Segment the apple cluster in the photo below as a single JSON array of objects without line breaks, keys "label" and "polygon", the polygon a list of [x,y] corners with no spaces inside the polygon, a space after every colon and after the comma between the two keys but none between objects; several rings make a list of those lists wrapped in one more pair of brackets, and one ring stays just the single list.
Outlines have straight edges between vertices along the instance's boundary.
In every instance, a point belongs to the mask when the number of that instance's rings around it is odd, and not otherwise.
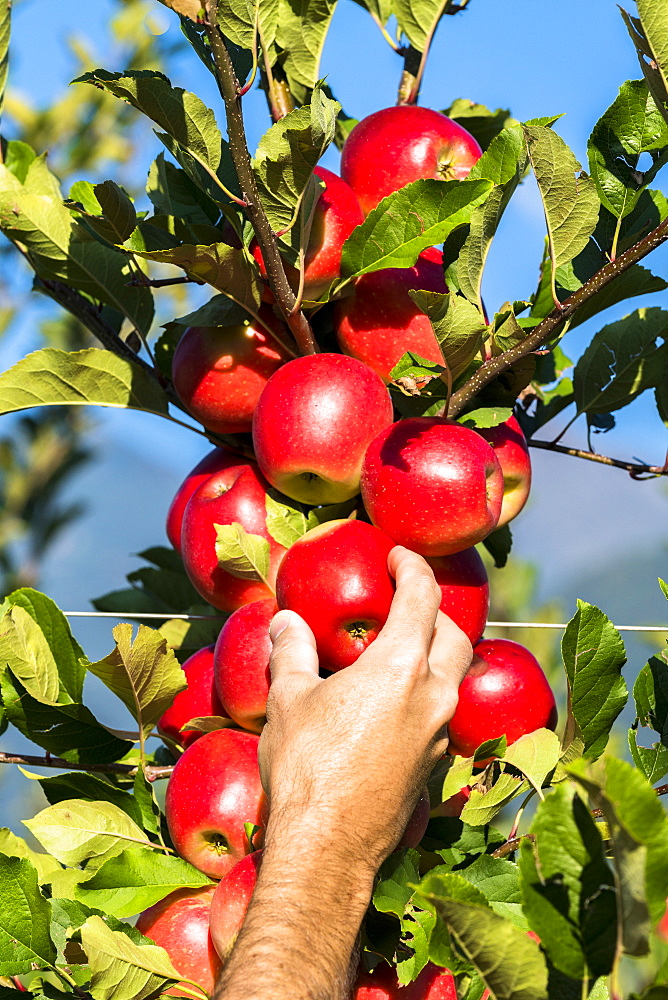
[{"label": "apple cluster", "polygon": [[[509,640],[483,639],[489,608],[489,586],[484,563],[475,546],[518,514],[530,494],[531,468],[525,439],[515,418],[481,431],[438,415],[397,420],[388,386],[392,370],[407,350],[442,365],[444,359],[430,322],[408,295],[412,289],[446,292],[440,251],[431,247],[410,268],[381,270],[358,279],[351,295],[335,304],[334,319],[339,352],[294,357],[286,347],[291,337],[273,313],[268,289],[258,322],[218,328],[188,328],[173,357],[173,382],[185,406],[210,432],[252,434],[252,445],[241,455],[218,446],[187,475],[168,510],[167,533],[197,591],[211,606],[229,614],[215,645],[199,650],[184,664],[187,686],[159,722],[164,740],[180,754],[167,789],[165,811],[175,851],[219,884],[199,891],[180,890],[143,913],[137,927],[169,950],[175,966],[210,989],[236,938],[257,876],[268,809],[256,759],[269,690],[270,621],[279,608],[299,612],[314,632],[322,671],[344,670],[374,641],[388,617],[395,586],[388,569],[388,553],[398,543],[426,557],[442,592],[441,609],[470,637],[475,661],[461,687],[459,705],[451,724],[449,753],[470,757],[483,742],[505,735],[510,744],[529,731],[556,725],[555,700],[540,665],[527,649]],[[339,275],[342,244],[362,219],[389,193],[420,177],[464,178],[481,153],[475,141],[463,128],[439,113],[413,106],[384,109],[356,125],[344,147],[341,178],[319,167],[315,172],[324,186],[316,205],[303,274],[305,298],[316,299]],[[454,979],[447,971],[429,965],[410,987],[400,989],[390,966],[372,974],[360,973],[355,1000],[380,1000],[398,995],[408,1000],[455,1000]],[[429,797],[420,799],[401,843],[417,847],[429,820]],[[221,531],[237,538],[238,558],[221,549]],[[204,734],[187,723],[212,716],[219,728]],[[276,510],[293,526],[294,539],[276,529]],[[261,271],[265,267],[258,246],[250,245]],[[254,562],[247,552],[258,546],[265,555]],[[461,810],[468,789],[448,808]],[[295,516],[310,530],[295,530]],[[297,285],[297,271],[287,275]]]}]

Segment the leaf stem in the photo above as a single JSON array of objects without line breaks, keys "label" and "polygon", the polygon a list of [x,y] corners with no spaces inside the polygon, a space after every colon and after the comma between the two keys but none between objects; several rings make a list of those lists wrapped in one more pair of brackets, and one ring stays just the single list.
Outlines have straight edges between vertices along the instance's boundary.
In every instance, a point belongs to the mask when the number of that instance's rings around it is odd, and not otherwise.
[{"label": "leaf stem", "polygon": [[246,205],[245,209],[254,231],[265,265],[269,284],[281,312],[303,354],[316,354],[317,347],[308,321],[301,310],[293,313],[296,297],[289,284],[273,231],[262,206],[247,144],[236,75],[222,35],[217,25],[218,0],[205,0],[205,9],[207,16],[207,29],[215,66],[217,83],[226,108],[228,134],[231,154]]},{"label": "leaf stem", "polygon": [[295,108],[293,98],[286,81],[277,79],[269,59],[267,48],[264,44],[260,30],[260,39],[262,46],[264,67],[263,80],[267,101],[273,122],[279,121]]},{"label": "leaf stem", "polygon": [[[11,754],[0,751],[0,764],[12,764],[82,771],[96,773],[118,774],[133,777],[137,772],[137,766],[119,763],[99,764],[89,764],[75,763],[48,754],[44,756]],[[173,770],[173,766],[167,766],[147,765],[143,770],[149,782],[169,777]]]},{"label": "leaf stem", "polygon": [[632,462],[627,462],[581,449],[568,447],[554,442],[532,439],[527,440],[528,446],[572,456],[625,470],[635,479],[640,478],[651,478],[668,475],[668,453],[664,466],[655,466]]},{"label": "leaf stem", "polygon": [[536,326],[527,338],[507,351],[483,364],[466,384],[453,395],[450,413],[451,417],[457,416],[468,403],[486,386],[507,369],[552,339],[559,329],[574,312],[606,287],[616,278],[642,259],[668,239],[668,219],[664,219],[654,230],[616,259],[609,262]]},{"label": "leaf stem", "polygon": [[369,13],[379,29],[383,37],[388,44],[397,54],[401,54],[401,48],[389,33],[377,14],[373,11],[369,9]]}]

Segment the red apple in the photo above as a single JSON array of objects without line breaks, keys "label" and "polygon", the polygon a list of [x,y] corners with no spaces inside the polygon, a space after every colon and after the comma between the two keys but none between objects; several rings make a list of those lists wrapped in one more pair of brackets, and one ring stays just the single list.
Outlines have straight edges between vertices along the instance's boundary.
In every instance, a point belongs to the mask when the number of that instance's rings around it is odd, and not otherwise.
[{"label": "red apple", "polygon": [[384,109],[372,114],[358,123],[347,138],[343,149],[341,161],[341,175],[353,190],[365,215],[375,208],[382,199],[411,182],[424,178],[445,180],[465,178],[481,155],[481,148],[471,134],[458,124],[439,112],[415,105],[404,105]]},{"label": "red apple", "polygon": [[261,783],[257,758],[258,736],[232,729],[221,729],[205,734],[188,748],[176,763],[167,787],[165,803],[165,814],[172,842],[178,853],[202,872],[218,880],[251,850],[243,824],[250,823],[265,828],[266,801]]},{"label": "red apple", "polygon": [[424,788],[422,792],[406,827],[398,846],[403,847],[416,848],[422,840],[426,831],[430,816],[430,801],[428,789]]},{"label": "red apple", "polygon": [[531,462],[525,437],[515,417],[511,416],[507,421],[495,427],[477,430],[493,447],[500,463],[504,478],[504,494],[500,518],[497,527],[502,526],[517,516],[524,506],[528,498],[531,485]]},{"label": "red apple", "polygon": [[181,484],[169,508],[166,525],[166,532],[170,542],[175,550],[180,553],[181,549],[181,532],[183,516],[188,501],[199,485],[213,474],[235,466],[254,464],[240,456],[232,453],[221,447],[217,447],[211,451],[194,467]]},{"label": "red apple", "polygon": [[482,640],[474,648],[474,660],[459,689],[459,704],[448,727],[449,741],[448,754],[470,757],[483,742],[505,735],[510,745],[522,736],[541,728],[556,729],[557,711],[555,698],[541,666],[530,651],[518,643],[505,639]]},{"label": "red apple", "polygon": [[[184,512],[181,538],[183,563],[192,584],[205,600],[220,610],[233,611],[247,603],[271,597],[277,568],[286,550],[272,538],[266,527],[266,484],[255,465],[248,464],[244,466],[234,466],[210,476],[198,486],[188,502]],[[236,577],[220,566],[216,552],[216,525],[228,525],[239,523],[247,533],[258,535],[268,540],[270,547],[269,586],[261,581]]]},{"label": "red apple", "polygon": [[[342,245],[352,232],[363,220],[363,214],[353,191],[339,176],[322,167],[315,167],[314,174],[327,185],[319,197],[315,207],[311,229],[305,255],[304,298],[312,300],[319,298],[340,275]],[[259,265],[262,275],[266,277],[266,270],[260,249],[255,238],[250,245],[250,251]],[[287,278],[296,291],[299,284],[299,270],[295,267],[286,264]],[[272,300],[273,296],[270,292],[267,299]]]},{"label": "red apple", "polygon": [[466,786],[459,789],[461,790],[450,797],[437,806],[431,811],[431,815],[435,817],[459,817],[471,794],[471,788]]},{"label": "red apple", "polygon": [[[208,993],[212,993],[218,975],[223,965],[214,947],[209,930],[209,913],[214,893],[215,885],[201,889],[184,888],[173,892],[161,901],[141,913],[136,924],[137,929],[167,952],[175,969],[187,979],[196,982]],[[166,991],[166,995],[177,996],[187,995],[176,985]]]},{"label": "red apple", "polygon": [[457,1000],[457,992],[454,977],[448,969],[441,968],[429,963],[412,983],[402,987],[398,982],[395,968],[382,961],[371,973],[363,971],[358,974],[353,993],[353,1000]]},{"label": "red apple", "polygon": [[421,289],[443,293],[447,292],[443,272],[441,251],[431,248],[420,253],[415,266],[408,268],[389,268],[362,275],[355,283],[354,294],[338,302],[335,307],[334,320],[339,346],[344,353],[359,359],[377,372],[385,382],[390,382],[390,373],[405,352],[411,351],[432,362],[443,365],[443,356],[429,319],[418,307],[409,295],[410,290]]},{"label": "red apple", "polygon": [[656,934],[664,941],[668,942],[668,905],[656,928]]},{"label": "red apple", "polygon": [[370,643],[376,638],[387,618],[394,593],[395,586],[387,565],[388,554],[395,544],[385,533],[364,522],[353,520],[337,520],[328,522],[308,532],[289,549],[277,575],[277,600],[279,608],[295,611],[305,619],[315,634],[321,668],[336,671],[352,664]]},{"label": "red apple", "polygon": [[213,670],[216,688],[221,702],[232,719],[244,729],[260,733],[265,721],[266,703],[270,684],[269,663],[272,647],[268,629],[277,608],[274,598],[247,604],[233,613],[223,627],[216,643],[213,661]]},{"label": "red apple", "polygon": [[359,360],[336,354],[317,354],[295,359],[273,374],[260,398],[253,422],[253,440],[258,463],[269,482],[289,497],[311,506],[344,502],[358,493],[361,466],[366,448],[375,436],[392,421],[393,408],[388,391],[379,376]]},{"label": "red apple", "polygon": [[364,503],[372,521],[395,541],[425,556],[444,556],[464,550],[484,539],[495,527],[500,513],[503,493],[503,475],[493,449],[475,432],[453,421],[436,417],[421,417],[403,420],[382,431],[370,444],[364,460],[361,482]]},{"label": "red apple", "polygon": [[243,923],[255,886],[262,859],[263,852],[259,850],[242,858],[222,879],[217,886],[211,903],[210,916],[210,930],[212,939],[217,952],[223,962],[229,957]]},{"label": "red apple", "polygon": [[158,732],[177,744],[185,748],[204,734],[200,731],[192,730],[182,731],[182,727],[191,720],[198,717],[215,716],[229,717],[218,697],[214,682],[214,646],[210,645],[199,650],[193,654],[184,662],[183,667],[188,687],[177,694],[174,701],[157,723]]},{"label": "red apple", "polygon": [[473,644],[479,641],[485,629],[489,608],[489,586],[487,573],[482,559],[476,549],[473,547],[447,556],[435,557],[428,560],[442,593],[441,610],[452,619],[466,634]]},{"label": "red apple", "polygon": [[276,337],[255,320],[226,327],[189,327],[179,341],[172,362],[172,379],[179,397],[190,413],[209,430],[221,434],[241,433],[251,431],[253,413],[259,397],[269,377],[292,356],[281,343],[290,340],[287,329],[278,322],[269,308],[263,307],[261,317]]}]

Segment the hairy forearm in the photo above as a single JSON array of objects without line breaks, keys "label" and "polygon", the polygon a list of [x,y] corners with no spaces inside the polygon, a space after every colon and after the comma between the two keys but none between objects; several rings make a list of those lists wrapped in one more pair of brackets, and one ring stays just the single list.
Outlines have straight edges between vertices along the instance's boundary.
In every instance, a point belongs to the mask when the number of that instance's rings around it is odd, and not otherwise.
[{"label": "hairy forearm", "polygon": [[351,967],[359,928],[372,894],[373,876],[359,844],[356,850],[342,827],[337,836],[323,833],[316,823],[272,827],[271,821],[267,833],[267,842],[255,892],[237,943],[217,985],[214,1000],[347,1000],[355,969]]}]

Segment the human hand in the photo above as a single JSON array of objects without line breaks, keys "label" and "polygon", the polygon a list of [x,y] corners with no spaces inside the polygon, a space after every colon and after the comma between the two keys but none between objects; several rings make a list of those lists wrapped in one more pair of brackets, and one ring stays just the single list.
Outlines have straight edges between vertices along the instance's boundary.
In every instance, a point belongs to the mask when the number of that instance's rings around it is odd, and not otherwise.
[{"label": "human hand", "polygon": [[386,624],[379,635],[354,664],[324,680],[319,677],[315,637],[304,620],[293,612],[281,611],[272,622],[271,686],[267,708],[267,722],[260,741],[260,764],[263,781],[271,803],[268,844],[277,836],[314,837],[364,857],[373,873],[398,842],[431,769],[447,747],[447,724],[456,709],[458,687],[472,660],[471,644],[463,632],[438,609],[442,595],[427,562],[416,554],[397,545],[390,554],[389,565],[398,585]]}]

